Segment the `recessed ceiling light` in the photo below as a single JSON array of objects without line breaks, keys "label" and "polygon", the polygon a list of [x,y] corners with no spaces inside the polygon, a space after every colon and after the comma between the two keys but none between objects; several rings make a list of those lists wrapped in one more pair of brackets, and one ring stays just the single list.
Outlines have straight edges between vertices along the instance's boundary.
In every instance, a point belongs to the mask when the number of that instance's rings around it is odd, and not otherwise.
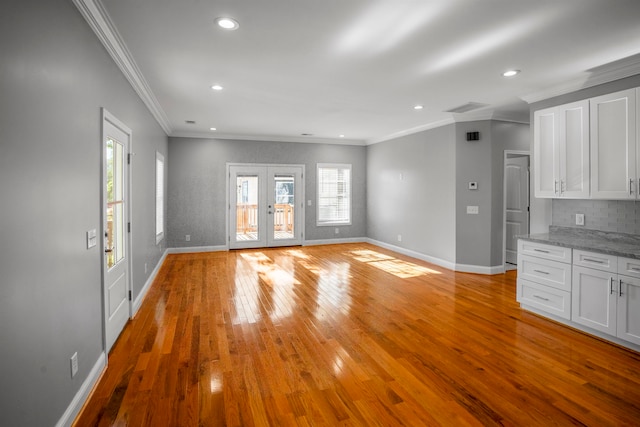
[{"label": "recessed ceiling light", "polygon": [[520,73],[520,70],[508,70],[502,73],[503,77],[511,77],[515,76]]},{"label": "recessed ceiling light", "polygon": [[212,84],[211,89],[216,91],[220,91],[224,88],[220,85],[215,84],[217,85],[213,85]]},{"label": "recessed ceiling light", "polygon": [[210,129],[211,131],[215,131],[218,130],[214,127],[211,127]]},{"label": "recessed ceiling light", "polygon": [[239,23],[235,20],[231,18],[225,17],[220,17],[215,20],[215,21],[218,26],[226,30],[235,30],[239,27]]},{"label": "recessed ceiling light", "polygon": [[344,138],[345,136],[346,135],[342,134],[338,136],[341,138]]},{"label": "recessed ceiling light", "polygon": [[420,110],[424,108],[422,105],[415,105],[413,108],[416,110]]}]

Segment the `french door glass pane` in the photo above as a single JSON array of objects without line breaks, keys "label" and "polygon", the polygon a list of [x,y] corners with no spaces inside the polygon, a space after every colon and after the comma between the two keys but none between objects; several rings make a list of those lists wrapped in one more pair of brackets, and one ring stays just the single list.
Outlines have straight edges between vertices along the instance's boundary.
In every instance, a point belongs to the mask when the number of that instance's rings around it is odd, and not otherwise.
[{"label": "french door glass pane", "polygon": [[295,179],[294,175],[275,175],[274,178],[275,203],[273,211],[274,219],[274,240],[291,239],[295,237],[294,223],[295,189]]},{"label": "french door glass pane", "polygon": [[258,211],[259,181],[257,176],[237,176],[236,189],[236,241],[248,241],[259,240],[258,217]]},{"label": "french door glass pane", "polygon": [[107,247],[107,267],[111,268],[124,258],[125,254],[124,235],[124,202],[123,198],[124,192],[124,149],[123,144],[112,138],[108,138],[106,146],[107,202],[107,229],[106,233]]}]

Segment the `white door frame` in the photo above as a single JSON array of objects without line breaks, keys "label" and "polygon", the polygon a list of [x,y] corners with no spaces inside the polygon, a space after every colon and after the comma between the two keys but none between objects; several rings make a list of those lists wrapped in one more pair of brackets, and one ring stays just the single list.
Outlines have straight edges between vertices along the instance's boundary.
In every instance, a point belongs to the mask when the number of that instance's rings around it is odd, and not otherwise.
[{"label": "white door frame", "polygon": [[[228,237],[225,245],[228,251],[231,243],[230,216],[231,209],[230,192],[231,167],[270,167],[274,168],[281,167],[299,167],[302,171],[300,187],[301,193],[300,208],[301,206],[299,220],[300,222],[301,244],[304,245],[305,235],[305,202],[306,198],[305,193],[305,174],[306,172],[304,164],[279,164],[257,163],[226,163],[226,184],[225,188],[226,198],[225,230],[225,235]],[[298,204],[297,199],[295,204]]]},{"label": "white door frame", "polygon": [[[108,122],[122,131],[128,136],[128,144],[127,163],[128,170],[127,179],[128,181],[125,187],[125,191],[127,223],[130,224],[132,216],[132,202],[131,198],[132,192],[132,168],[130,164],[130,159],[133,152],[132,147],[133,143],[132,130],[110,113],[104,107],[102,110],[100,152],[101,187],[100,188],[101,212],[100,238],[101,246],[99,251],[101,267],[102,295],[103,325],[103,349],[107,355],[109,350],[107,342],[107,326],[109,311],[107,306],[108,302],[106,279],[106,273],[105,250],[106,245],[105,232],[106,219],[105,215],[107,202],[104,190],[107,179],[105,165],[105,142],[107,135],[105,123]],[[133,312],[131,292],[132,270],[131,232],[129,228],[125,234],[126,280],[126,290],[128,297],[128,318],[131,318]]]},{"label": "white door frame", "polygon": [[[529,168],[531,168],[531,154],[529,151],[515,150],[504,150],[503,167],[503,207],[502,211],[503,219],[502,265],[506,272],[507,269],[506,256],[506,217],[507,195],[506,166],[506,161],[509,157],[514,156],[518,157],[527,156],[529,159]],[[529,227],[529,231],[531,222],[530,211],[528,217]],[[531,190],[530,185],[531,178],[528,172],[529,190]],[[531,191],[529,191],[529,207],[531,204]]]}]

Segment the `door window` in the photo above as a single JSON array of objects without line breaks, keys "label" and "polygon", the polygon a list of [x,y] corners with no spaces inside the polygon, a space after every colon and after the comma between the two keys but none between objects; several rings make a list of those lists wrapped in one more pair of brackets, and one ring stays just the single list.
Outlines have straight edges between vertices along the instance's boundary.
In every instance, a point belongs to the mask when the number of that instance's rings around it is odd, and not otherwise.
[{"label": "door window", "polygon": [[124,217],[125,208],[124,203],[124,184],[123,180],[124,156],[125,156],[123,144],[112,137],[108,137],[106,144],[107,202],[106,221],[107,228],[106,233],[106,241],[107,267],[111,268],[124,258],[125,254]]}]

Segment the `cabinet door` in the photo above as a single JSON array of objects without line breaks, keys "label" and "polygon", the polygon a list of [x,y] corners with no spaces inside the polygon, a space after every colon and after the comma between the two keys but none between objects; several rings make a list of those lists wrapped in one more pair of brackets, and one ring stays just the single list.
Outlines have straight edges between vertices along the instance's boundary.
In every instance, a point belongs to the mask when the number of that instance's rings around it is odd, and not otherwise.
[{"label": "cabinet door", "polygon": [[558,165],[559,165],[557,141],[557,108],[551,108],[534,112],[534,189],[535,197],[540,198],[550,198],[557,197],[559,193],[559,175]]},{"label": "cabinet door", "polygon": [[640,279],[626,276],[619,276],[619,284],[617,310],[618,317],[617,320],[617,336],[622,339],[640,345]]},{"label": "cabinet door", "polygon": [[560,196],[564,198],[575,198],[584,199],[589,198],[589,106],[588,99],[559,107],[559,118],[558,122],[559,160]]},{"label": "cabinet door", "polygon": [[591,197],[602,199],[634,199],[637,190],[635,186],[636,168],[636,119],[635,115],[636,103],[635,97],[636,93],[635,89],[631,89],[590,99],[591,143]]},{"label": "cabinet door", "polygon": [[574,266],[572,277],[572,302],[571,306],[572,314],[571,318],[575,322],[612,335],[616,336],[616,312],[617,296],[616,275],[603,271],[587,268]]}]

